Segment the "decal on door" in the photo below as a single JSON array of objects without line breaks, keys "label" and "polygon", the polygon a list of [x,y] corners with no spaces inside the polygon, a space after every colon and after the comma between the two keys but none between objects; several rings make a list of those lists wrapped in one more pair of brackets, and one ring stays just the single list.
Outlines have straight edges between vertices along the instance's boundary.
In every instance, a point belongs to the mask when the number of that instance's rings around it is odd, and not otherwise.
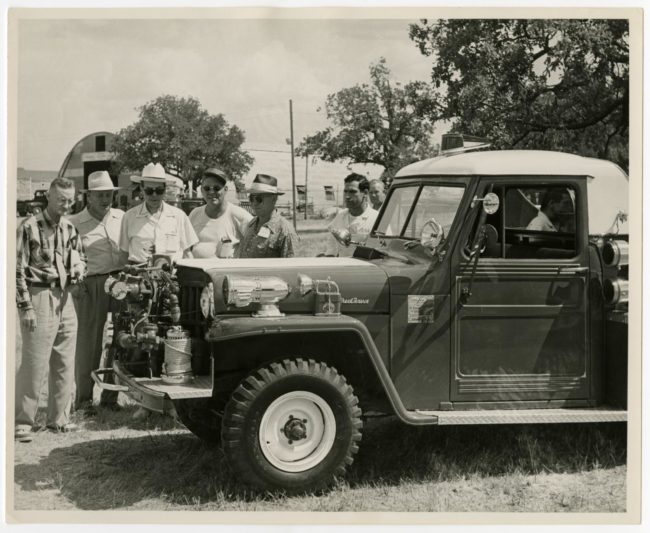
[{"label": "decal on door", "polygon": [[408,323],[434,323],[434,302],[435,298],[434,295],[408,295]]}]

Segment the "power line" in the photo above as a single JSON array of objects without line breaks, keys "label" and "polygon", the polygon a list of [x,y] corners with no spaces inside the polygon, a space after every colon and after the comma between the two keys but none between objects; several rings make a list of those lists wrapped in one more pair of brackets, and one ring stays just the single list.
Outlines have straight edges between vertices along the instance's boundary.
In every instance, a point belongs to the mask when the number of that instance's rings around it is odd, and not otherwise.
[{"label": "power line", "polygon": [[281,153],[285,153],[289,154],[292,152],[290,151],[273,150],[265,149],[253,149],[243,148],[243,150],[250,152],[262,152]]}]

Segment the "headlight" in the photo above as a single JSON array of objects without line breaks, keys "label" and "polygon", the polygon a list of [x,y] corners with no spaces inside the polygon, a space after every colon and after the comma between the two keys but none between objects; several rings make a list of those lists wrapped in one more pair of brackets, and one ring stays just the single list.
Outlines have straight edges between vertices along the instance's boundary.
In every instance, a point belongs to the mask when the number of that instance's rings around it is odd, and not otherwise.
[{"label": "headlight", "polygon": [[223,289],[224,300],[227,305],[233,305],[236,307],[245,307],[253,303],[261,304],[260,310],[255,314],[258,316],[282,316],[276,304],[281,300],[287,297],[290,291],[290,287],[283,279],[276,277],[268,277],[226,276],[224,280]]},{"label": "headlight", "polygon": [[624,266],[628,264],[629,245],[626,241],[620,240],[608,240],[604,245],[602,255],[603,253],[603,259],[606,265],[611,266]]},{"label": "headlight", "polygon": [[199,299],[200,307],[202,313],[205,318],[212,317],[216,314],[214,298],[214,287],[212,283],[209,283],[202,291]]},{"label": "headlight", "polygon": [[613,280],[607,279],[603,282],[603,288],[604,298],[607,304],[614,305],[621,304],[625,304],[628,302],[629,282],[623,279],[617,279]]}]

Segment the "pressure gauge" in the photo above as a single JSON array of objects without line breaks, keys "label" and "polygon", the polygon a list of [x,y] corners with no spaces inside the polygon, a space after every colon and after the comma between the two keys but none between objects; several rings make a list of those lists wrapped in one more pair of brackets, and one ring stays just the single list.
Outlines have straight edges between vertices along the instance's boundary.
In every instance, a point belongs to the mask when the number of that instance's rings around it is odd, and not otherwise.
[{"label": "pressure gauge", "polygon": [[126,282],[122,281],[116,281],[111,287],[110,292],[111,296],[117,300],[123,300],[127,296],[128,292],[128,287]]}]

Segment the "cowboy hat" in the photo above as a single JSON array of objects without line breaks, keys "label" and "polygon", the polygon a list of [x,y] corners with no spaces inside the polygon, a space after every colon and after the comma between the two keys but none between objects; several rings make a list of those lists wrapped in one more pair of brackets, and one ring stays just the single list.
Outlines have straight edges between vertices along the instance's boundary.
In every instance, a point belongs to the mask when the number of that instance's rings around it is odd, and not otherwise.
[{"label": "cowboy hat", "polygon": [[107,171],[96,171],[88,175],[88,189],[81,189],[80,192],[117,190],[121,187],[115,187],[109,174]]},{"label": "cowboy hat", "polygon": [[163,184],[166,182],[166,174],[163,166],[159,163],[149,163],[144,167],[142,171],[141,176],[133,175],[131,177],[131,181],[134,183],[141,183],[142,181],[155,182],[159,182]]},{"label": "cowboy hat", "polygon": [[246,190],[246,193],[251,194],[264,194],[283,195],[284,193],[278,191],[276,178],[272,176],[264,174],[257,174],[254,179],[250,188]]}]

